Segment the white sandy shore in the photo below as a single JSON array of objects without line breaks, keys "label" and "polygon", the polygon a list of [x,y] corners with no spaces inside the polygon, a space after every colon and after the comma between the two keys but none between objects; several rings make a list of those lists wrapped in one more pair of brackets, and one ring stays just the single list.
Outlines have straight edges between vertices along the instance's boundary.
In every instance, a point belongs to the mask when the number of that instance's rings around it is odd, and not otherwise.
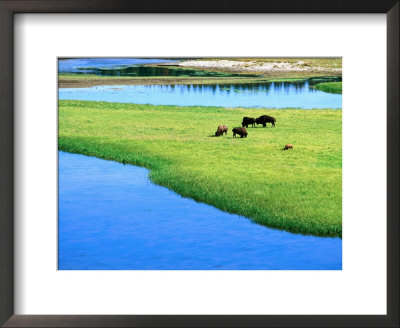
[{"label": "white sandy shore", "polygon": [[296,72],[305,71],[309,71],[332,72],[339,73],[342,71],[341,68],[333,68],[313,67],[306,65],[304,61],[299,61],[294,63],[284,62],[273,62],[265,63],[246,61],[218,60],[219,61],[207,60],[188,60],[177,63],[178,66],[208,69],[227,69],[230,71],[236,71],[241,72],[245,71],[252,72],[258,72],[263,73],[275,71],[291,71]]}]

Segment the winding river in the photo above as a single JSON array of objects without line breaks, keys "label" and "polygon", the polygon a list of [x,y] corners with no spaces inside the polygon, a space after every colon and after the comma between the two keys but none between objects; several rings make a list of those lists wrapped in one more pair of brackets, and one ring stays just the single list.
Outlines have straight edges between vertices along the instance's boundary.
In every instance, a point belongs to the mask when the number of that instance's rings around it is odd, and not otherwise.
[{"label": "winding river", "polygon": [[59,259],[58,266],[60,270],[248,270],[340,270],[342,265],[342,243],[340,238],[323,238],[290,233],[283,231],[271,229],[252,223],[249,219],[221,211],[213,207],[181,196],[163,187],[154,184],[149,181],[147,169],[82,155],[59,152]]}]

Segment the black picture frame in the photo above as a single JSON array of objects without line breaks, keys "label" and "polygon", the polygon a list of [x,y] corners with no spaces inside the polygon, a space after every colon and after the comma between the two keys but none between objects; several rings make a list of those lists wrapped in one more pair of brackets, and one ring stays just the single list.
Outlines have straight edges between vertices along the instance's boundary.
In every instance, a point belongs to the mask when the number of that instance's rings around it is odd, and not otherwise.
[{"label": "black picture frame", "polygon": [[[399,148],[399,0],[216,0],[191,1],[175,0],[150,0],[146,1],[108,0],[77,1],[71,0],[40,0],[36,1],[0,0],[0,62],[1,66],[0,83],[0,274],[0,324],[5,327],[200,327],[339,327],[399,327]],[[15,13],[385,13],[387,17],[387,315],[295,315],[291,316],[273,315],[230,316],[226,315],[115,315],[14,315],[14,298],[13,294],[14,276],[13,261],[14,175],[13,80],[13,18]]]}]

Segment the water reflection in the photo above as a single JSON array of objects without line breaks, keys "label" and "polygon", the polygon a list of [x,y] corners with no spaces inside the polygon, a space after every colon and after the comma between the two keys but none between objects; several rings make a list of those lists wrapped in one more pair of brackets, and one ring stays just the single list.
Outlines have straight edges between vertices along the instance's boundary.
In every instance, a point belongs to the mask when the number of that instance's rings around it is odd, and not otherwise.
[{"label": "water reflection", "polygon": [[155,64],[168,62],[172,63],[177,61],[176,60],[170,59],[143,58],[72,58],[70,59],[63,59],[58,61],[58,71],[61,73],[87,73],[94,74],[90,72],[96,69],[105,70],[109,70],[111,71],[119,67],[124,67],[130,65],[134,65]]},{"label": "water reflection", "polygon": [[[105,101],[116,102],[161,105],[204,106],[241,107],[295,108],[342,108],[342,95],[323,92],[311,87],[316,84],[321,82],[321,78],[290,82],[273,82],[257,84],[231,84],[203,85],[199,84],[191,85],[132,85],[110,86],[97,86],[89,88],[71,88],[59,89],[59,99]],[[334,80],[338,81],[342,78],[328,78],[329,81]]]},{"label": "water reflection", "polygon": [[[92,74],[102,76],[121,76],[144,77],[153,76],[174,77],[178,76],[185,77],[233,77],[237,76],[244,77],[255,77],[259,75],[245,74],[225,73],[213,71],[190,69],[185,69],[178,67],[174,67],[174,63],[178,60],[160,59],[149,59],[127,58],[89,58],[87,59],[81,58],[79,59],[74,59],[60,60],[58,72],[63,73],[86,74]],[[141,66],[147,64],[160,64],[163,63],[168,63],[172,67],[152,66]]]},{"label": "water reflection", "polygon": [[258,75],[244,74],[225,73],[213,71],[186,69],[170,67],[148,66],[119,66],[121,67],[105,68],[90,67],[84,68],[79,68],[78,74],[92,74],[104,76],[133,76],[144,77],[153,76],[174,77],[178,76],[183,77],[250,77],[255,77]]}]

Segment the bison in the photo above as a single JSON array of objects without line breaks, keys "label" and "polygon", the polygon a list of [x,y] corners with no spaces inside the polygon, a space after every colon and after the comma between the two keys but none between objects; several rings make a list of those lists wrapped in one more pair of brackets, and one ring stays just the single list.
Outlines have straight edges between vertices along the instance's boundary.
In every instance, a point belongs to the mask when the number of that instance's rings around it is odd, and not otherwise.
[{"label": "bison", "polygon": [[293,145],[291,144],[286,144],[284,148],[282,149],[284,150],[293,149]]},{"label": "bison", "polygon": [[227,134],[228,130],[228,127],[225,125],[219,125],[217,131],[215,132],[215,136],[219,136],[223,135],[223,133]]},{"label": "bison", "polygon": [[276,119],[273,117],[267,115],[263,115],[259,117],[256,120],[257,125],[262,124],[265,128],[267,123],[271,123],[273,128],[275,125]]},{"label": "bison", "polygon": [[240,135],[242,137],[240,138],[247,137],[248,133],[247,134],[246,128],[242,127],[236,127],[232,129],[233,135],[233,137],[236,137],[236,134]]},{"label": "bison", "polygon": [[244,127],[248,128],[248,125],[251,125],[253,127],[255,126],[256,120],[255,118],[249,117],[243,117],[243,120],[241,124],[242,124],[242,127]]}]

